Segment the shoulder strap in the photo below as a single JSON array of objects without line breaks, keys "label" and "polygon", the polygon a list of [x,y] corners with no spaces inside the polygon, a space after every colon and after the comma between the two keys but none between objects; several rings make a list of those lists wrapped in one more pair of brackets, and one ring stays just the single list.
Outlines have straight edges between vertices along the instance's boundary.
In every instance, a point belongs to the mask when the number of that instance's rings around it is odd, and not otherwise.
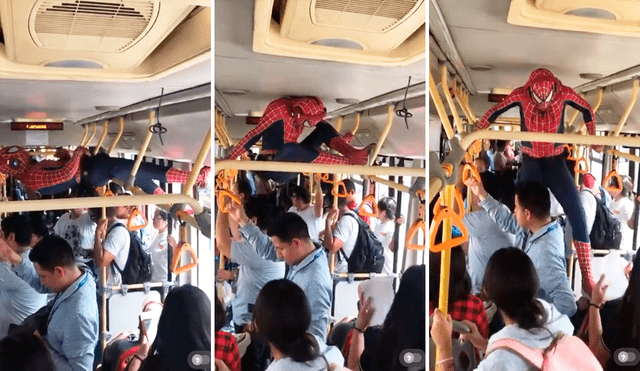
[{"label": "shoulder strap", "polygon": [[[124,224],[120,222],[116,222],[109,228],[105,236],[109,234],[115,227],[120,226],[124,227],[128,232],[128,229]],[[112,260],[113,265],[120,274],[122,277],[122,275],[124,268],[122,269],[121,270],[116,261],[114,256],[113,262]],[[134,238],[131,236],[131,232],[129,230],[129,234],[130,238]],[[131,246],[131,242],[130,240],[130,244],[129,249]],[[126,262],[125,265],[126,267]]]},{"label": "shoulder strap", "polygon": [[490,349],[487,353],[487,355],[497,349],[501,348],[505,348],[512,351],[539,369],[541,369],[544,361],[543,355],[541,350],[533,349],[525,345],[520,342],[513,339],[505,338],[506,339],[501,339],[495,342],[491,345]]}]

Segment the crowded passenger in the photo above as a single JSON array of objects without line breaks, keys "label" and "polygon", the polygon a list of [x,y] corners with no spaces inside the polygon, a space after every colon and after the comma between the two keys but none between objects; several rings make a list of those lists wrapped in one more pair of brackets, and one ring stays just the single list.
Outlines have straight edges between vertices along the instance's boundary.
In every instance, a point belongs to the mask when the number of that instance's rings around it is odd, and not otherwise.
[{"label": "crowded passenger", "polygon": [[97,226],[94,242],[93,256],[95,260],[98,270],[107,267],[107,286],[122,284],[121,272],[125,267],[129,253],[130,241],[131,235],[127,226],[127,222],[131,208],[130,206],[117,206],[107,208],[107,219],[100,219]]},{"label": "crowded passenger", "polygon": [[152,241],[149,248],[149,252],[152,260],[152,282],[160,282],[169,280],[169,248],[172,252],[171,257],[175,252],[177,245],[173,236],[168,236],[169,218],[169,213],[162,209],[156,208],[152,221],[153,228],[157,230],[157,234]]},{"label": "crowded passenger", "polygon": [[633,223],[632,217],[634,213],[634,209],[635,205],[633,200],[633,184],[631,180],[628,176],[621,176],[622,184],[618,185],[615,177],[613,186],[618,186],[622,189],[616,190],[608,187],[608,192],[611,196],[612,200],[609,205],[609,208],[620,223],[622,238],[620,246],[620,249],[627,252],[633,252],[633,236],[634,232],[632,227]]},{"label": "crowded passenger", "polygon": [[562,313],[571,316],[576,312],[577,307],[567,274],[564,246],[564,232],[558,221],[551,218],[549,213],[550,207],[550,201],[548,189],[538,182],[531,181],[519,183],[516,190],[515,201],[515,211],[513,215],[506,207],[495,200],[485,191],[481,183],[471,177],[465,183],[480,200],[480,206],[485,209],[498,226],[505,232],[513,234],[522,241],[522,249],[531,259],[534,263],[540,279],[540,289],[538,297],[551,303]]},{"label": "crowded passenger", "polygon": [[[475,347],[486,353],[488,348],[491,352],[478,364],[477,370],[497,370],[526,371],[531,370],[531,365],[524,359],[510,350],[501,348],[491,349],[492,344],[501,339],[513,339],[533,348],[547,348],[558,333],[572,334],[574,329],[568,317],[557,310],[553,305],[537,297],[540,290],[538,276],[531,258],[519,248],[503,248],[493,254],[488,263],[483,282],[483,288],[488,298],[496,304],[506,326],[487,340],[472,328],[473,332],[466,336]],[[446,317],[437,309],[431,331],[431,336],[439,351],[436,363],[440,370],[454,370],[451,343],[451,316]]]},{"label": "crowded passenger", "polygon": [[0,241],[0,260],[8,262],[17,275],[39,292],[43,293],[52,292],[58,295],[48,304],[51,308],[44,327],[45,333],[39,333],[50,348],[57,371],[89,371],[93,369],[94,349],[98,340],[98,310],[96,300],[96,287],[91,273],[86,269],[81,270],[78,266],[72,249],[65,240],[57,236],[46,236],[31,251],[28,256],[19,254],[12,250],[4,241]]},{"label": "crowded passenger", "polygon": [[374,234],[382,244],[385,258],[383,270],[384,274],[393,274],[394,253],[393,236],[395,232],[395,225],[394,221],[396,216],[396,211],[397,205],[395,200],[391,197],[384,197],[378,201],[377,205],[378,211],[377,217],[378,223],[374,223]]},{"label": "crowded passenger", "polygon": [[311,195],[308,188],[304,186],[295,186],[293,189],[293,193],[291,199],[293,205],[288,211],[298,214],[307,224],[310,236],[310,237],[314,243],[320,243],[319,234],[323,227],[322,223],[324,200],[321,187],[321,179],[316,175],[315,180],[315,200],[313,206],[311,203]]},{"label": "crowded passenger", "polygon": [[325,224],[323,245],[327,248],[330,253],[336,254],[337,260],[335,272],[340,273],[344,273],[348,271],[348,260],[355,246],[358,236],[359,227],[358,222],[359,216],[348,207],[348,198],[343,197],[339,197],[337,203],[338,209],[330,209]]},{"label": "crowded passenger", "polygon": [[96,227],[96,223],[92,220],[87,208],[75,208],[64,214],[59,218],[54,227],[54,232],[66,240],[74,250],[74,256],[79,263],[89,264],[93,259],[92,252],[93,252]]}]

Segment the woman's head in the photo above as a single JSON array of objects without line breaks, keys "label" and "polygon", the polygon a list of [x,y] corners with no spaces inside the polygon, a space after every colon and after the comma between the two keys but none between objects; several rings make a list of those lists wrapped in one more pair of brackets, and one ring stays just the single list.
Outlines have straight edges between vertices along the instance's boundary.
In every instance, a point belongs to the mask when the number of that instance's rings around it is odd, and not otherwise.
[{"label": "woman's head", "polygon": [[[467,297],[471,292],[471,280],[466,268],[465,254],[461,246],[457,246],[451,249],[450,271],[449,294],[449,302],[452,307],[454,302],[467,299]],[[429,279],[430,290],[429,297],[430,302],[438,303],[439,297],[439,291],[441,264],[441,253],[430,252],[429,259],[430,266]]]},{"label": "woman's head", "polygon": [[619,317],[619,324],[614,341],[616,348],[625,347],[632,347],[637,348],[640,343],[640,254],[636,254],[633,263],[633,267],[629,279],[629,284],[622,298],[622,305]]},{"label": "woman's head", "polygon": [[289,280],[281,279],[271,281],[264,285],[257,297],[254,308],[254,324],[259,335],[285,355],[297,362],[305,362],[313,359],[318,355],[318,350],[308,331],[311,323],[311,312],[309,304],[304,292],[298,285]]},{"label": "woman's head", "polygon": [[167,230],[169,222],[169,213],[166,211],[162,209],[158,208],[155,209],[153,220],[153,227],[157,230],[161,231],[162,232],[166,230]]},{"label": "woman's head", "polygon": [[483,282],[483,289],[489,300],[493,301],[502,312],[517,323],[521,328],[528,329],[542,326],[545,321],[543,308],[536,298],[539,288],[539,282],[535,267],[529,257],[520,249],[512,247],[497,250],[488,261]]},{"label": "woman's head", "polygon": [[194,351],[211,349],[211,302],[207,295],[199,288],[189,285],[184,285],[171,290],[165,300],[163,310],[159,320],[157,334],[152,347],[155,357],[164,370],[190,370],[187,360],[188,355]]},{"label": "woman's head", "polygon": [[20,332],[4,337],[0,342],[0,370],[25,371],[54,371],[55,367],[51,354],[45,342],[40,337],[28,332]]},{"label": "woman's head", "polygon": [[375,362],[377,366],[376,370],[407,370],[399,361],[400,353],[406,349],[425,349],[425,279],[426,269],[425,265],[411,266],[402,274],[399,288],[383,324],[381,333],[379,337],[380,342],[376,351]]}]

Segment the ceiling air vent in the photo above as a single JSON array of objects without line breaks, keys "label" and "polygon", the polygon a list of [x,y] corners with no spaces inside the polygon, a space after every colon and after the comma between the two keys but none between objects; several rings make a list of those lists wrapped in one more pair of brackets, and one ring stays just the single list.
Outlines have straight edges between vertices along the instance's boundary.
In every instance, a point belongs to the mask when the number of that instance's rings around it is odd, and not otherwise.
[{"label": "ceiling air vent", "polygon": [[[255,0],[253,49],[257,52],[301,58],[320,59],[354,63],[380,65],[406,65],[425,58],[426,9],[424,0],[283,0],[276,2],[277,11],[274,13],[274,0]],[[279,14],[279,21],[272,19],[272,14]]]},{"label": "ceiling air vent", "polygon": [[640,37],[640,1],[636,0],[512,0],[507,20],[510,24],[533,27],[586,32],[593,33]]},{"label": "ceiling air vent", "polygon": [[54,1],[48,0],[41,3],[35,13],[33,24],[34,38],[39,45],[44,48],[75,50],[85,50],[101,52],[120,52],[125,50],[136,42],[146,31],[157,14],[157,5],[150,1],[129,1],[118,3],[78,0],[74,1]]}]

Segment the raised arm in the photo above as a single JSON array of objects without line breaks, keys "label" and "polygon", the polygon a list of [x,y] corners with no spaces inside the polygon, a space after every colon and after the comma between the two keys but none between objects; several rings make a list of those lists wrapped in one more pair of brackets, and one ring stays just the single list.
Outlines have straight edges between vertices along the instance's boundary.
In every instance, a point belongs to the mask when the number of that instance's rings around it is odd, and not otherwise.
[{"label": "raised arm", "polygon": [[611,356],[611,354],[604,346],[602,342],[602,336],[603,330],[601,321],[600,310],[605,301],[605,295],[609,284],[605,282],[605,276],[603,274],[595,285],[592,292],[592,296],[588,310],[589,316],[588,325],[589,323],[589,340],[588,345],[590,349],[602,365],[604,366]]},{"label": "raised arm", "polygon": [[324,199],[321,187],[321,180],[318,174],[314,174],[314,180],[316,188],[315,197],[314,209],[315,215],[317,218],[321,218],[323,214],[323,210],[324,204],[323,206]]},{"label": "raised arm", "polygon": [[595,133],[595,128],[596,124],[595,120],[595,116],[589,103],[587,102],[581,97],[572,89],[568,87],[563,86],[564,101],[572,107],[577,110],[581,112],[589,134],[594,135]]},{"label": "raised arm", "polygon": [[517,88],[503,101],[495,105],[484,114],[482,118],[480,118],[476,124],[478,128],[483,129],[489,126],[502,114],[513,107],[521,104],[521,99],[524,89],[522,88]]}]

